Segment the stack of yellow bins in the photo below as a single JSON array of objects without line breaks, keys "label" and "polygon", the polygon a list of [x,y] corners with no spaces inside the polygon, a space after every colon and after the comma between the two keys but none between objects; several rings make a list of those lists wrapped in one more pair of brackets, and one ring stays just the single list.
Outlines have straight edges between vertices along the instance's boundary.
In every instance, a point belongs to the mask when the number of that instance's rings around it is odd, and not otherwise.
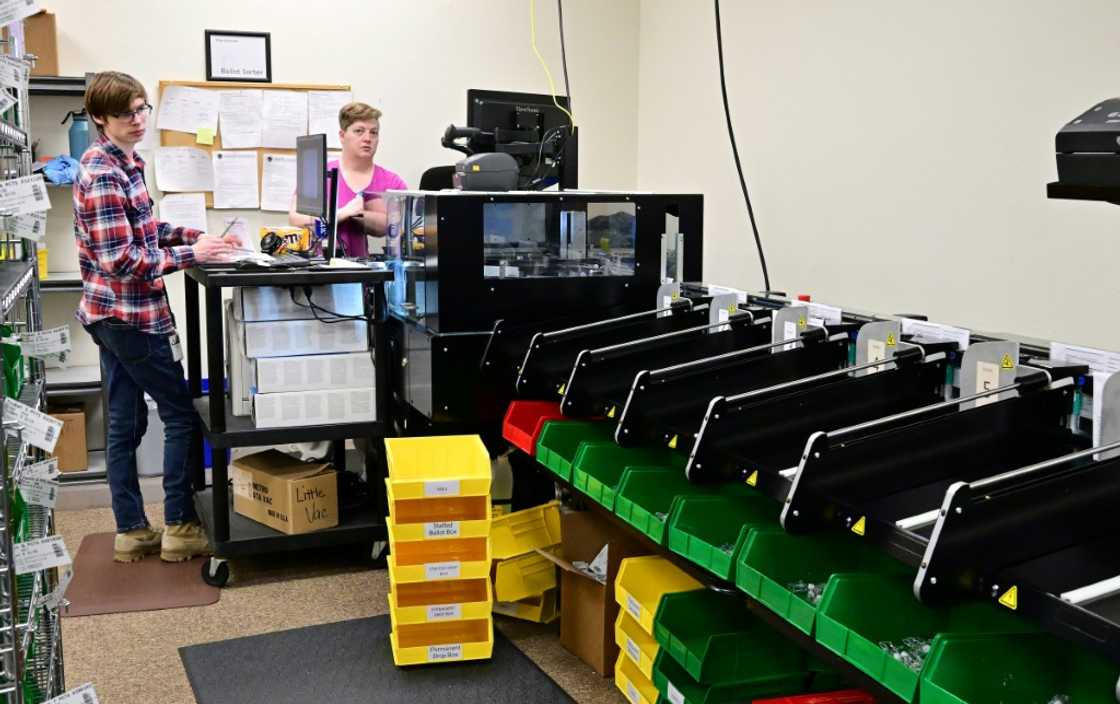
[{"label": "stack of yellow bins", "polygon": [[549,623],[558,617],[558,590],[555,565],[536,550],[556,546],[561,540],[559,502],[554,502],[494,518],[492,524],[492,555],[495,561],[493,570],[495,601],[493,609],[495,613],[540,623]]},{"label": "stack of yellow bins", "polygon": [[386,439],[389,476],[387,480],[390,590],[389,599],[392,626],[391,641],[394,659],[397,666],[491,658],[493,646],[492,597],[490,582],[491,471],[488,453],[478,435]]}]

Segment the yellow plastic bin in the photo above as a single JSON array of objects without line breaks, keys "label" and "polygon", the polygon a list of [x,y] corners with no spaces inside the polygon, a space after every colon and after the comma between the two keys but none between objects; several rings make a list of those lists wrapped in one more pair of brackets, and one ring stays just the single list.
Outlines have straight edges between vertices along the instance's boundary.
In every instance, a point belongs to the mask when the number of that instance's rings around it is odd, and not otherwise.
[{"label": "yellow plastic bin", "polygon": [[502,560],[559,543],[561,538],[559,501],[554,501],[547,504],[493,518],[491,525],[492,555],[494,559]]},{"label": "yellow plastic bin", "polygon": [[520,556],[500,561],[495,564],[494,585],[494,595],[496,600],[504,602],[518,601],[539,595],[557,586],[556,565],[535,551]]},{"label": "yellow plastic bin", "polygon": [[476,435],[463,436],[445,436],[385,439],[389,479],[394,495],[397,500],[488,495],[491,487],[491,467],[488,453],[480,438]]},{"label": "yellow plastic bin", "polygon": [[485,538],[464,538],[422,541],[395,541],[392,526],[388,526],[390,538],[390,553],[387,559],[391,584],[432,581],[488,578],[490,564],[489,541]]},{"label": "yellow plastic bin", "polygon": [[394,661],[397,666],[485,659],[492,657],[493,643],[492,618],[472,620],[447,621],[418,624],[397,624],[391,611],[392,631],[390,635]]},{"label": "yellow plastic bin", "polygon": [[559,616],[558,605],[558,588],[546,590],[543,594],[512,602],[494,601],[492,612],[510,617],[532,622],[545,624],[553,622]]},{"label": "yellow plastic bin", "polygon": [[657,704],[659,700],[659,692],[650,680],[643,675],[625,653],[620,653],[615,666],[615,686],[631,704]]},{"label": "yellow plastic bin", "polygon": [[487,537],[490,533],[492,516],[489,496],[473,496],[400,500],[396,499],[390,482],[386,480],[389,513],[388,522],[392,527],[396,541],[414,541],[455,538]]},{"label": "yellow plastic bin", "polygon": [[644,631],[636,620],[625,611],[620,610],[615,625],[615,631],[616,643],[619,647],[621,652],[629,658],[638,668],[648,681],[652,682],[653,674],[653,668],[660,646],[654,637]]},{"label": "yellow plastic bin", "polygon": [[405,625],[451,620],[475,620],[488,618],[493,600],[489,579],[470,579],[432,582],[402,583],[393,585],[388,597],[390,608],[396,623]]},{"label": "yellow plastic bin", "polygon": [[662,596],[667,593],[689,591],[703,588],[702,584],[661,556],[643,556],[624,559],[621,563],[615,586],[615,598],[622,610],[629,613],[647,634],[652,636],[654,632],[654,619]]}]

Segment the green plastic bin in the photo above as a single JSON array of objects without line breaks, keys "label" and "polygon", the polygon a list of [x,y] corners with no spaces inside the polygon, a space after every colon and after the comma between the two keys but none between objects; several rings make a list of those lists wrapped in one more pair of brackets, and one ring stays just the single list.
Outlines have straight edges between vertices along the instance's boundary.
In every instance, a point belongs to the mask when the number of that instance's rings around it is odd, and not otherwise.
[{"label": "green plastic bin", "polygon": [[694,485],[689,482],[682,471],[663,468],[632,467],[625,469],[616,492],[614,511],[619,517],[658,544],[664,545],[667,540],[667,531],[670,515],[675,507],[678,497],[688,495],[713,495],[711,489]]},{"label": "green plastic bin", "polygon": [[973,603],[950,607],[931,608],[917,601],[911,591],[912,579],[868,574],[838,574],[832,576],[821,600],[816,621],[816,640],[882,684],[905,701],[914,701],[921,675],[894,658],[878,644],[885,641],[899,643],[908,637],[919,637],[935,641],[940,634],[1000,633],[1020,633],[1032,630],[1027,621],[1015,617],[1011,612],[987,603]]},{"label": "green plastic bin", "polygon": [[604,442],[613,440],[614,423],[587,421],[548,421],[544,425],[537,444],[536,455],[538,461],[564,480],[570,482],[572,474],[572,463],[579,447],[584,442]]},{"label": "green plastic bin", "polygon": [[930,651],[920,686],[921,704],[976,704],[983,703],[1046,704],[1058,694],[1067,695],[1073,704],[1115,704],[1114,692],[1120,669],[1096,655],[1044,633],[1011,635],[953,635],[941,637]]},{"label": "green plastic bin", "polygon": [[[2,356],[4,384],[4,395],[9,398],[18,399],[21,392],[24,380],[24,359],[21,348],[18,344],[0,344],[0,358]],[[14,330],[8,325],[0,325],[0,337],[11,338]]]},{"label": "green plastic bin", "polygon": [[795,581],[825,585],[834,573],[864,573],[906,575],[907,568],[883,552],[867,545],[854,536],[839,534],[804,536],[787,534],[779,529],[756,529],[748,535],[736,561],[735,580],[738,587],[806,634],[811,635],[818,607],[789,588]]},{"label": "green plastic bin", "polygon": [[636,466],[672,469],[683,473],[685,457],[660,448],[624,448],[612,442],[585,442],[579,446],[572,464],[572,483],[575,488],[606,508],[613,511],[617,487],[626,468]]},{"label": "green plastic bin", "polygon": [[670,549],[725,580],[733,579],[736,560],[752,528],[779,528],[780,504],[763,495],[745,496],[684,496],[678,503],[668,526],[668,545]]},{"label": "green plastic bin", "polygon": [[653,683],[661,695],[663,701],[684,704],[739,704],[757,699],[801,693],[805,691],[806,674],[802,672],[795,675],[775,675],[758,679],[748,683],[706,685],[698,683],[684,670],[668,652],[661,650],[655,660],[653,672]]},{"label": "green plastic bin", "polygon": [[806,657],[802,649],[776,632],[751,613],[745,599],[738,593],[723,593],[710,590],[695,590],[685,592],[667,593],[661,599],[654,623],[654,635],[662,651],[668,652],[695,682],[716,685],[747,684],[777,676],[806,677]]}]

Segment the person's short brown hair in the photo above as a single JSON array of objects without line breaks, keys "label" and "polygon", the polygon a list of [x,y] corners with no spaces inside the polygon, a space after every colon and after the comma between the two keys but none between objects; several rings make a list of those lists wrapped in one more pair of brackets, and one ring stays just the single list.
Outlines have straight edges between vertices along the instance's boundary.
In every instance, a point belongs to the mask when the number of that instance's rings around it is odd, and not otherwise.
[{"label": "person's short brown hair", "polygon": [[379,120],[382,114],[380,110],[362,102],[352,102],[343,106],[339,112],[339,123],[341,131],[346,131],[354,122],[363,121],[372,121]]},{"label": "person's short brown hair", "polygon": [[[147,94],[142,84],[129,74],[113,71],[106,71],[95,74],[88,82],[84,98],[84,107],[89,116],[107,120],[110,114],[130,111],[132,102],[137,98],[142,98],[147,102]],[[97,128],[100,132],[103,128],[97,124]]]}]

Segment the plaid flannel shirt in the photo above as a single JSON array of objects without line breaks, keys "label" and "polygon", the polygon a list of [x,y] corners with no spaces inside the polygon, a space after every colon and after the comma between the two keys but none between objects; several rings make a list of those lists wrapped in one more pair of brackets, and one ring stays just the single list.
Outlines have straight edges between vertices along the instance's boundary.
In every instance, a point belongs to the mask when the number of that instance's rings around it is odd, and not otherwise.
[{"label": "plaid flannel shirt", "polygon": [[149,334],[168,334],[175,330],[161,276],[196,265],[191,244],[202,235],[200,231],[157,221],[153,214],[153,202],[144,183],[144,160],[135,152],[131,157],[102,135],[82,156],[78,178],[73,189],[75,233],[83,291],[76,317],[84,326],[111,317],[126,322]]}]

